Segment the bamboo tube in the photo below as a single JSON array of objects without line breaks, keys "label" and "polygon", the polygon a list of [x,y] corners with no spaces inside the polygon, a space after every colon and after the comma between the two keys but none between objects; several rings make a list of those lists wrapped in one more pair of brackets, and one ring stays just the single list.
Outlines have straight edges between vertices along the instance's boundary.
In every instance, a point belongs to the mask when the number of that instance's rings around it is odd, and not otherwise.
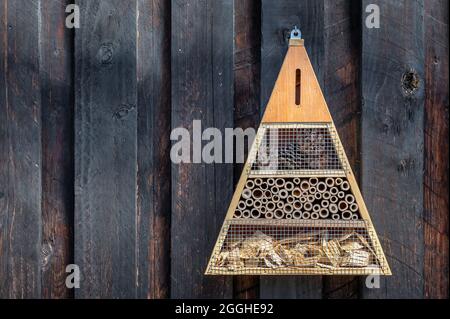
[{"label": "bamboo tube", "polygon": [[304,192],[308,191],[310,187],[310,185],[308,181],[304,180],[303,180],[300,185],[301,190]]},{"label": "bamboo tube", "polygon": [[272,198],[272,192],[268,190],[265,190],[264,193],[264,198],[268,199]]},{"label": "bamboo tube", "polygon": [[331,195],[337,195],[339,191],[337,187],[331,187],[329,191]]},{"label": "bamboo tube", "polygon": [[272,198],[272,202],[274,202],[275,203],[280,201],[280,197],[277,195],[273,195]]},{"label": "bamboo tube", "polygon": [[300,202],[303,204],[307,202],[307,197],[302,196],[300,199]]},{"label": "bamboo tube", "polygon": [[244,219],[248,219],[251,218],[251,214],[250,210],[246,210],[242,212],[242,216]]},{"label": "bamboo tube", "polygon": [[259,209],[261,206],[262,208],[262,202],[260,200],[256,200],[255,202],[254,200],[254,208]]},{"label": "bamboo tube", "polygon": [[285,189],[281,189],[283,190],[280,190],[278,194],[281,199],[285,199],[287,198],[289,194],[288,193]]},{"label": "bamboo tube", "polygon": [[355,197],[353,195],[349,194],[345,196],[346,203],[347,202],[350,204],[355,202]]},{"label": "bamboo tube", "polygon": [[313,186],[309,188],[309,194],[315,194],[317,191],[316,187]]},{"label": "bamboo tube", "polygon": [[241,210],[245,210],[246,206],[245,202],[244,201],[240,201],[238,204],[238,209]]},{"label": "bamboo tube", "polygon": [[327,189],[327,185],[323,182],[319,182],[316,187],[317,191],[320,193],[322,193],[326,191]]},{"label": "bamboo tube", "polygon": [[266,206],[263,206],[259,208],[260,213],[264,215],[267,213],[267,209]]},{"label": "bamboo tube", "polygon": [[328,200],[330,199],[331,195],[328,191],[327,191],[323,193],[322,196],[323,199]]},{"label": "bamboo tube", "polygon": [[349,207],[348,203],[344,201],[340,201],[338,204],[338,207],[340,211],[346,211]]},{"label": "bamboo tube", "polygon": [[299,185],[301,183],[301,179],[299,178],[294,178],[293,182],[294,182],[295,185]]},{"label": "bamboo tube", "polygon": [[293,215],[293,219],[294,219],[298,220],[302,218],[302,212],[300,211],[294,211],[292,215]]},{"label": "bamboo tube", "polygon": [[239,218],[237,219],[242,218],[242,211],[236,210],[234,216],[234,218]]},{"label": "bamboo tube", "polygon": [[253,199],[249,198],[251,199],[247,199],[245,202],[247,207],[252,207],[254,203]]},{"label": "bamboo tube", "polygon": [[280,189],[276,186],[272,186],[271,188],[271,192],[274,194],[278,194],[279,190]]},{"label": "bamboo tube", "polygon": [[353,212],[357,212],[359,208],[359,207],[356,203],[352,203],[350,206],[350,210]]},{"label": "bamboo tube", "polygon": [[295,196],[294,198],[291,194],[290,196],[288,196],[286,201],[288,202],[286,203],[293,204],[295,201]]},{"label": "bamboo tube", "polygon": [[286,187],[284,188],[288,191],[292,191],[294,188],[294,184],[291,182],[286,182],[284,187]]},{"label": "bamboo tube", "polygon": [[330,215],[329,210],[325,208],[321,208],[319,212],[320,218],[325,219],[327,219],[329,216]]},{"label": "bamboo tube", "polygon": [[338,202],[338,200],[337,196],[331,196],[329,200],[331,203],[335,203],[334,204]]},{"label": "bamboo tube", "polygon": [[269,189],[269,185],[265,182],[262,182],[262,184],[260,186],[261,189],[264,190],[268,190]]},{"label": "bamboo tube", "polygon": [[273,212],[269,211],[271,212],[267,212],[265,216],[266,219],[273,219],[274,215]]},{"label": "bamboo tube", "polygon": [[303,208],[303,203],[302,205],[301,201],[297,200],[293,203],[293,206],[295,210],[299,210]]},{"label": "bamboo tube", "polygon": [[312,186],[316,186],[318,183],[318,179],[314,177],[309,179],[309,184]]},{"label": "bamboo tube", "polygon": [[273,178],[268,178],[267,180],[267,184],[270,186],[274,186],[275,184],[275,179]]},{"label": "bamboo tube", "polygon": [[253,189],[255,186],[255,184],[253,180],[248,180],[246,183],[246,188],[249,189]]},{"label": "bamboo tube", "polygon": [[324,208],[328,208],[330,204],[331,203],[327,200],[322,200],[321,202],[321,206]]},{"label": "bamboo tube", "polygon": [[264,205],[268,205],[267,204],[269,201],[269,199],[265,197],[261,199],[261,203]]},{"label": "bamboo tube", "polygon": [[311,211],[313,209],[313,205],[309,202],[308,202],[304,204],[303,207],[306,211]]},{"label": "bamboo tube", "polygon": [[286,219],[293,219],[293,218],[292,214],[286,214]]},{"label": "bamboo tube", "polygon": [[329,206],[329,210],[331,214],[335,214],[339,212],[338,207],[336,204],[330,204]]},{"label": "bamboo tube", "polygon": [[296,188],[292,191],[292,195],[296,198],[300,198],[302,194],[302,192],[300,188]]},{"label": "bamboo tube", "polygon": [[347,220],[351,220],[352,218],[352,214],[353,216],[352,212],[348,211],[344,211],[342,214],[342,219]]},{"label": "bamboo tube", "polygon": [[286,204],[283,209],[283,210],[285,214],[292,213],[294,210],[293,206],[290,204]]},{"label": "bamboo tube", "polygon": [[353,213],[352,218],[352,220],[359,220],[359,218],[358,214]]},{"label": "bamboo tube", "polygon": [[314,195],[308,195],[307,198],[309,202],[313,202],[315,199]]},{"label": "bamboo tube", "polygon": [[242,193],[242,198],[247,199],[251,198],[252,196],[252,191],[249,189],[244,189]]},{"label": "bamboo tube", "polygon": [[264,195],[262,190],[258,188],[254,188],[256,189],[253,189],[252,193],[252,197],[255,199],[261,199],[263,196]]},{"label": "bamboo tube", "polygon": [[315,212],[311,213],[311,219],[316,220],[317,220],[321,217],[320,216],[318,212]]},{"label": "bamboo tube", "polygon": [[274,218],[277,219],[282,219],[285,215],[284,211],[280,209],[278,209],[274,211]]},{"label": "bamboo tube", "polygon": [[321,208],[322,207],[318,204],[314,204],[316,205],[313,205],[313,212],[319,212]]},{"label": "bamboo tube", "polygon": [[256,209],[252,209],[251,213],[251,217],[254,219],[257,219],[261,217],[261,213],[258,209],[254,208]]},{"label": "bamboo tube", "polygon": [[260,178],[256,178],[254,181],[255,185],[259,187],[263,182],[264,181]]},{"label": "bamboo tube", "polygon": [[273,211],[275,210],[276,206],[274,202],[268,202],[266,206],[267,210],[269,211]]},{"label": "bamboo tube", "polygon": [[277,201],[277,206],[279,209],[283,209],[284,205],[285,204],[281,201],[279,201],[278,203]]},{"label": "bamboo tube", "polygon": [[322,193],[317,192],[317,193],[314,194],[315,199],[320,200],[322,197]]},{"label": "bamboo tube", "polygon": [[311,218],[311,213],[307,212],[303,212],[302,217],[303,219],[307,220]]},{"label": "bamboo tube", "polygon": [[339,214],[332,214],[332,219],[335,220],[340,220],[341,219]]},{"label": "bamboo tube", "polygon": [[328,187],[333,187],[335,184],[335,182],[333,178],[326,178],[325,182]]},{"label": "bamboo tube", "polygon": [[344,199],[345,195],[346,194],[342,191],[340,191],[339,193],[338,191],[337,197],[340,199]]},{"label": "bamboo tube", "polygon": [[277,178],[275,181],[275,185],[281,188],[282,186],[283,188],[285,184],[285,180],[281,178]]},{"label": "bamboo tube", "polygon": [[343,191],[348,191],[350,188],[350,186],[348,182],[346,181],[344,181],[340,186]]},{"label": "bamboo tube", "polygon": [[335,180],[335,184],[338,186],[340,186],[342,184],[343,180],[342,178],[336,178]]}]

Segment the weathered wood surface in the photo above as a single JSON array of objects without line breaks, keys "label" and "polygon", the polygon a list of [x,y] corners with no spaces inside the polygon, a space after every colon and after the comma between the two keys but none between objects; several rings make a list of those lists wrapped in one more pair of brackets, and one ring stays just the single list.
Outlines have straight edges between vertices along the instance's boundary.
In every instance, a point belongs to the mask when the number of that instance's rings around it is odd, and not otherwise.
[{"label": "weathered wood surface", "polygon": [[424,298],[424,254],[423,173],[425,85],[424,17],[424,1],[407,1],[386,0],[382,1],[363,1],[363,8],[373,2],[381,7],[381,29],[362,28],[362,97],[364,102],[362,109],[361,149],[362,153],[362,192],[393,274],[393,277],[382,277],[381,282],[381,289],[368,289],[362,284],[362,298]]},{"label": "weathered wood surface", "polygon": [[[200,120],[203,128],[214,127],[224,132],[224,128],[233,126],[233,16],[234,8],[233,1],[221,0],[212,2],[203,1],[172,0],[172,129],[180,127],[188,128],[193,135],[193,120]],[[222,224],[233,193],[233,164],[228,164],[183,163],[172,165],[171,276],[171,298],[197,298],[201,297],[220,298],[232,296],[232,277],[205,277],[204,273],[211,252]]]},{"label": "weathered wood surface", "polygon": [[68,298],[73,296],[73,290],[68,289],[65,284],[67,265],[73,263],[74,254],[73,249],[73,195],[74,191],[73,124],[74,99],[73,86],[73,31],[65,27],[65,7],[71,1],[41,1],[40,52],[41,58],[40,65],[42,116],[42,242],[41,254],[42,262],[42,297],[49,298]]},{"label": "weathered wood surface", "polygon": [[171,92],[170,79],[170,18],[171,14],[170,2],[163,0],[138,0],[137,4],[139,37],[137,43],[138,54],[137,61],[137,111],[138,121],[137,134],[138,138],[137,155],[137,235],[138,243],[137,247],[138,283],[138,297],[159,298],[168,298],[170,294],[170,233],[171,195],[170,191],[171,179],[170,145],[171,109],[170,96]]},{"label": "weathered wood surface", "polygon": [[79,265],[82,276],[81,287],[76,290],[76,297],[81,298],[99,297],[104,298],[133,298],[137,296],[138,269],[137,252],[138,247],[136,202],[137,148],[137,133],[136,22],[137,14],[135,1],[110,0],[106,1],[95,0],[91,1],[78,1],[81,11],[82,28],[78,29],[75,36],[75,263]]},{"label": "weathered wood surface", "polygon": [[[0,13],[0,297],[20,298],[123,297],[154,298],[179,297],[294,298],[448,298],[448,0],[393,1],[369,1],[347,0],[263,1],[141,0],[128,1],[110,0],[78,1],[82,10],[81,29],[65,29],[65,5],[71,1],[1,0]],[[362,191],[395,276],[382,279],[381,289],[366,290],[363,278],[342,277],[276,278],[258,277],[205,278],[203,272],[233,192],[233,174],[236,181],[241,172],[241,165],[170,164],[170,127],[189,127],[194,119],[202,120],[203,127],[257,127],[287,48],[287,37],[293,25],[299,26],[347,154],[362,187]],[[81,289],[75,291],[65,288],[65,266],[75,260],[82,270]],[[364,24],[365,8],[371,2],[381,6],[381,29],[367,29]]]},{"label": "weathered wood surface", "polygon": [[[261,62],[260,58],[261,40],[260,34],[261,10],[260,0],[234,0],[235,10],[234,42],[235,46],[234,53],[234,102],[235,106],[234,117],[234,127],[245,129],[250,128],[257,129],[260,122],[260,75]],[[233,283],[234,292],[233,296],[238,299],[254,299],[259,297],[259,276],[237,276]],[[237,184],[241,175],[244,165],[236,163],[234,171],[234,184]]]},{"label": "weathered wood surface", "polygon": [[449,245],[448,233],[449,229],[449,137],[448,117],[449,107],[449,34],[448,30],[449,16],[449,2],[444,0],[427,0],[424,7],[425,29],[425,72],[426,90],[425,113],[425,124],[424,167],[425,171],[424,182],[424,239],[425,243],[424,262],[425,298],[448,298],[449,284],[448,274],[449,270],[449,261],[448,257]]},{"label": "weathered wood surface", "polygon": [[41,84],[39,71],[39,37],[40,33],[39,22],[39,1],[18,0],[5,2],[0,6],[1,31],[0,46],[0,155],[0,298],[38,298],[42,296],[41,264],[42,213],[41,206],[42,186],[42,157],[41,134],[42,123]]}]

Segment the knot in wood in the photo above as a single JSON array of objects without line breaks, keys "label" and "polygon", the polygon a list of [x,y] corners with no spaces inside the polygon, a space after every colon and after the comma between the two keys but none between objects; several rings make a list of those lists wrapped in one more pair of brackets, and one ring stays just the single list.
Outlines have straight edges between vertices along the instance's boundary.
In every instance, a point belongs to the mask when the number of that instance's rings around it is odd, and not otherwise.
[{"label": "knot in wood", "polygon": [[406,71],[403,75],[401,80],[402,88],[406,95],[414,95],[417,91],[419,88],[420,82],[420,78],[418,74],[415,70],[411,69],[411,70]]},{"label": "knot in wood", "polygon": [[112,63],[114,51],[114,47],[112,43],[105,43],[104,45],[103,43],[98,52],[97,57],[100,63],[104,65],[108,65]]}]

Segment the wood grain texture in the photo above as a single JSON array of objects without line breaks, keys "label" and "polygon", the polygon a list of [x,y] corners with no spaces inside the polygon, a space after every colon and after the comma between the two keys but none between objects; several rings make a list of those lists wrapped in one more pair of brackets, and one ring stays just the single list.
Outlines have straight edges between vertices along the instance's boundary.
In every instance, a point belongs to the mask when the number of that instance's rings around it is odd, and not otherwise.
[{"label": "wood grain texture", "polygon": [[423,197],[424,104],[424,48],[423,1],[402,1],[384,0],[382,1],[363,1],[363,8],[372,3],[379,4],[381,11],[381,29],[363,28],[362,51],[362,95],[364,103],[362,107],[362,191],[379,237],[394,276],[381,278],[381,289],[369,289],[362,287],[362,298],[422,298],[424,294],[424,280]]},{"label": "wood grain texture", "polygon": [[449,141],[448,137],[449,131],[448,123],[449,119],[449,71],[448,20],[449,2],[442,0],[425,0],[425,46],[426,50],[425,59],[426,92],[425,113],[425,145],[424,152],[425,156],[424,195],[424,234],[425,246],[424,259],[425,297],[445,299],[449,297],[449,282],[448,278],[449,268],[448,254],[449,250],[449,164]]},{"label": "wood grain texture", "polygon": [[41,119],[42,109],[40,92],[41,86],[39,70],[40,1],[18,0],[16,1],[2,1],[0,9],[0,82],[0,248],[0,298],[38,298],[42,297],[41,286],[41,235],[42,221],[41,216],[42,176]]},{"label": "wood grain texture", "polygon": [[171,176],[170,147],[171,106],[170,101],[171,88],[170,83],[170,2],[163,0],[139,0],[137,9],[139,14],[138,27],[139,36],[137,43],[137,80],[138,104],[137,108],[138,118],[138,133],[137,212],[137,229],[138,297],[159,298],[168,298],[170,294],[170,223],[171,205],[170,180]]},{"label": "wood grain texture", "polygon": [[104,1],[77,1],[80,6],[82,27],[75,32],[75,83],[76,89],[75,132],[75,262],[79,265],[82,277],[81,288],[76,291],[76,298],[132,298],[137,296],[137,238],[136,193],[137,133],[136,36],[136,1],[124,1],[118,0]]},{"label": "wood grain texture", "polygon": [[[323,92],[340,138],[355,177],[359,183],[360,169],[360,143],[361,108],[360,79],[361,53],[361,0],[325,0],[324,5],[324,48],[326,57],[323,62],[324,76]],[[327,299],[353,299],[358,297],[359,285],[359,278],[350,276],[326,276],[323,283],[323,297]]]},{"label": "wood grain texture", "polygon": [[[233,127],[233,14],[234,10],[233,1],[222,0],[214,1],[202,1],[172,0],[172,128],[185,127],[192,133],[192,120],[201,120],[202,128],[215,127],[223,132],[225,127]],[[209,257],[233,193],[233,164],[189,164],[172,164],[172,181],[171,298],[193,298],[207,297],[212,298],[232,297],[232,278],[203,276]]]},{"label": "wood grain texture", "polygon": [[41,80],[42,122],[42,243],[41,253],[42,259],[42,298],[72,298],[73,290],[68,289],[65,284],[66,275],[66,266],[73,263],[73,179],[74,175],[73,160],[73,112],[74,108],[73,75],[73,31],[65,27],[65,7],[71,1],[41,1],[41,24],[40,28],[41,54],[40,68]]},{"label": "wood grain texture", "polygon": [[[261,25],[262,40],[261,57],[261,114],[263,114],[276,80],[288,47],[288,37],[294,25],[298,26],[302,32],[306,48],[315,72],[320,84],[323,84],[323,74],[322,63],[324,59],[323,33],[324,29],[323,18],[324,1],[308,0],[299,2],[294,0],[278,1],[262,0],[262,7],[261,12],[262,16]],[[287,277],[283,278],[261,277],[260,298],[322,298],[322,276],[316,277]]]},{"label": "wood grain texture", "polygon": [[[259,0],[234,0],[235,12],[234,41],[235,45],[234,58],[234,102],[235,106],[234,115],[234,126],[244,129],[251,128],[257,129],[260,121],[260,74],[261,62],[260,58],[261,42],[260,30],[261,16],[261,6]],[[239,276],[234,278],[233,287],[234,292],[233,295],[235,299],[255,299],[259,297],[259,276]],[[236,164],[234,171],[234,181],[236,186],[242,172],[244,165]]]}]

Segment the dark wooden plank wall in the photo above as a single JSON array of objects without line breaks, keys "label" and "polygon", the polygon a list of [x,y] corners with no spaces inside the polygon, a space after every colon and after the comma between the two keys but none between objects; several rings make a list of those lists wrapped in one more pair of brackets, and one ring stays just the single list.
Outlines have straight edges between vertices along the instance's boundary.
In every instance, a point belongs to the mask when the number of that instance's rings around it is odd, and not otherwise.
[{"label": "dark wooden plank wall", "polygon": [[[380,29],[371,29],[363,28],[362,71],[362,96],[364,103],[362,110],[362,191],[393,273],[393,277],[380,279],[383,289],[362,289],[362,298],[420,298],[424,296],[424,282],[423,195],[423,172],[425,79],[424,22],[424,1],[386,1],[363,1],[363,8],[370,3],[377,3],[381,8],[382,25]],[[402,12],[402,18],[398,17],[398,12]]]},{"label": "dark wooden plank wall", "polygon": [[[0,13],[0,297],[23,298],[119,297],[154,298],[180,297],[293,298],[448,298],[448,2],[443,0],[400,1],[316,0],[290,1],[243,0],[227,1],[183,0],[77,1],[82,10],[81,28],[74,31],[64,27],[65,6],[73,1],[1,0]],[[203,127],[257,127],[285,53],[289,30],[296,24],[301,27],[311,58],[345,147],[395,275],[382,280],[382,289],[365,289],[364,278],[342,277],[261,278],[257,277],[207,278],[202,275],[242,167],[241,165],[170,164],[170,129],[181,126],[192,129],[192,120],[202,120]],[[65,288],[65,265],[76,262],[82,270],[81,288],[74,291]],[[381,5],[381,29],[368,29],[364,27],[365,6],[371,2]]]},{"label": "dark wooden plank wall", "polygon": [[[224,128],[233,126],[233,22],[234,6],[231,0],[205,1],[172,0],[172,129],[180,127],[188,129],[193,136],[193,120],[200,120],[202,129],[213,127],[224,132]],[[203,274],[215,243],[233,193],[233,166],[229,164],[205,164],[198,159],[193,146],[192,163],[173,164],[172,168],[171,297],[176,298],[195,298],[204,297],[227,298],[232,297],[232,277],[207,277]]]}]

